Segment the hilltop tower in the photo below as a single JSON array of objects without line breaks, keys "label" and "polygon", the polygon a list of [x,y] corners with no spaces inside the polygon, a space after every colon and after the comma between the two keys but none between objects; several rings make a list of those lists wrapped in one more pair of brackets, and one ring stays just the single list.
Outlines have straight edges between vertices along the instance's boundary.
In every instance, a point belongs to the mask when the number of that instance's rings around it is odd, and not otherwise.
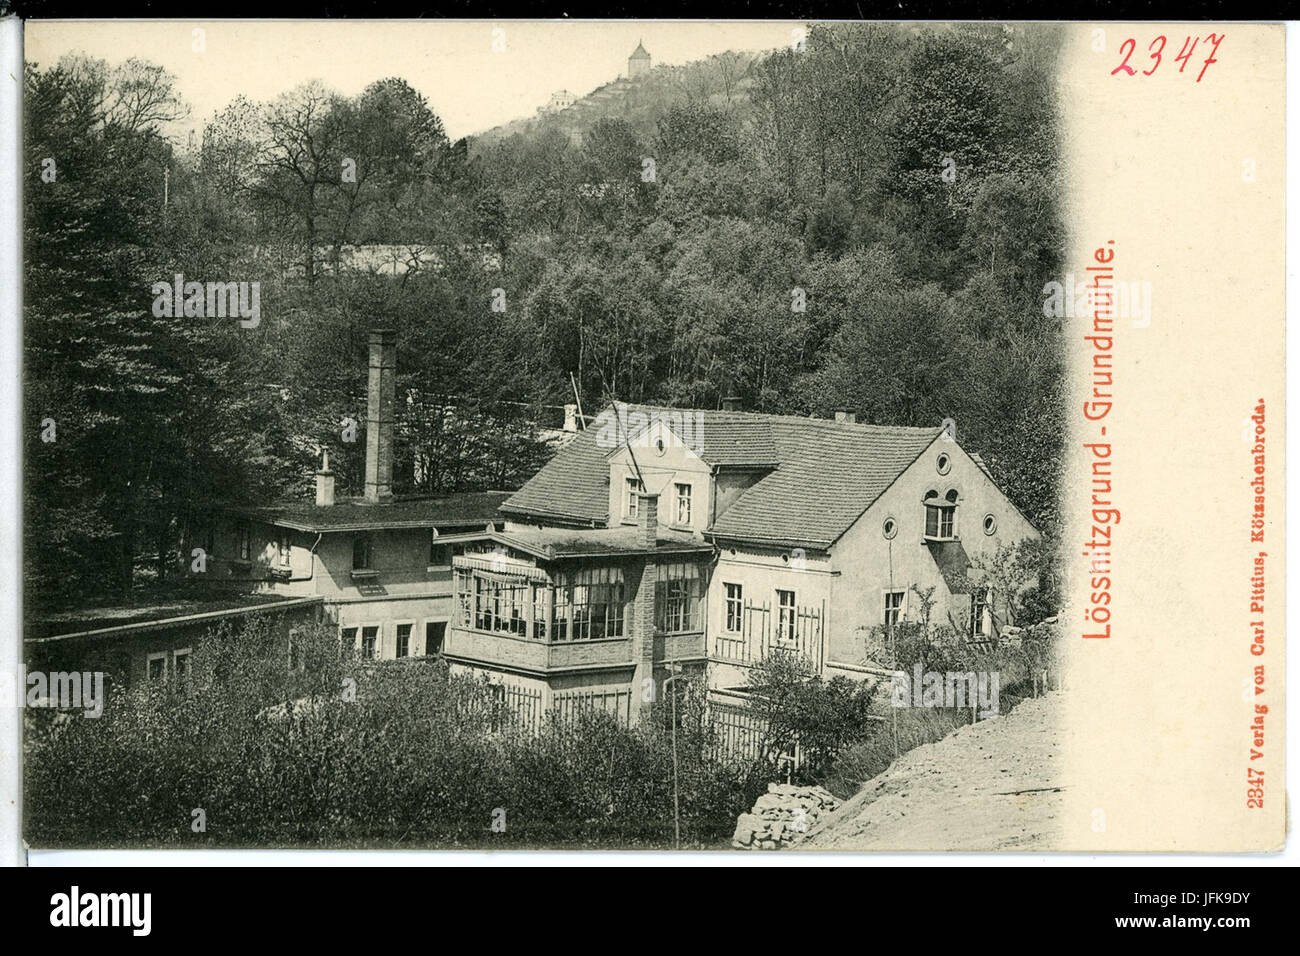
[{"label": "hilltop tower", "polygon": [[640,40],[637,47],[630,56],[628,62],[628,78],[634,78],[651,70],[651,56],[644,48]]}]

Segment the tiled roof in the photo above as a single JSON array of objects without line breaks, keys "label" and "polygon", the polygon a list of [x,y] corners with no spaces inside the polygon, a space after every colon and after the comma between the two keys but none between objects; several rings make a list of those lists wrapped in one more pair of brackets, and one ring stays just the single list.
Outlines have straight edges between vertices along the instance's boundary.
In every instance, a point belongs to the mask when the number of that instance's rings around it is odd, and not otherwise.
[{"label": "tiled roof", "polygon": [[333,506],[317,507],[313,501],[289,501],[263,506],[230,506],[217,509],[241,516],[299,530],[314,532],[430,527],[445,528],[481,527],[498,518],[498,507],[510,496],[510,492],[474,492],[432,497],[402,497],[379,503],[367,503],[358,498],[339,499]]},{"label": "tiled roof", "polygon": [[784,416],[769,416],[780,464],[746,491],[719,517],[711,530],[715,536],[813,548],[826,548],[835,541],[941,433],[939,427],[878,426]]},{"label": "tiled roof", "polygon": [[[722,514],[710,531],[719,537],[822,549],[833,543],[940,433],[939,427],[878,426],[790,416],[712,410],[692,411],[645,406],[627,406],[626,415],[690,415],[697,434],[683,438],[709,464],[729,466],[751,465],[767,471]],[[598,442],[599,428],[589,428],[503,504],[503,512],[603,523],[608,519],[608,490],[607,437]]]},{"label": "tiled roof", "polygon": [[596,429],[589,428],[580,432],[565,446],[543,468],[502,504],[502,511],[590,523],[604,524],[608,517],[608,467],[606,456],[609,450],[598,443]]}]

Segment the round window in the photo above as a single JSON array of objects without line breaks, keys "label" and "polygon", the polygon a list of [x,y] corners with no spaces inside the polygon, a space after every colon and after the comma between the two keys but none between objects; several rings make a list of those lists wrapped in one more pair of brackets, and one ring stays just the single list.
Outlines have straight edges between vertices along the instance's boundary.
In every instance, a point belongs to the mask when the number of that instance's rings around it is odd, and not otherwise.
[{"label": "round window", "polygon": [[941,453],[936,460],[936,468],[939,474],[946,475],[951,469],[951,457],[946,453]]},{"label": "round window", "polygon": [[666,445],[662,436],[655,438],[654,445],[654,449],[657,455],[661,456],[665,453]]},{"label": "round window", "polygon": [[989,513],[984,516],[983,523],[983,530],[986,535],[990,535],[994,534],[997,528],[997,521],[994,514]]},{"label": "round window", "polygon": [[887,517],[882,524],[882,531],[886,539],[892,539],[896,536],[898,529],[896,520],[892,517]]}]

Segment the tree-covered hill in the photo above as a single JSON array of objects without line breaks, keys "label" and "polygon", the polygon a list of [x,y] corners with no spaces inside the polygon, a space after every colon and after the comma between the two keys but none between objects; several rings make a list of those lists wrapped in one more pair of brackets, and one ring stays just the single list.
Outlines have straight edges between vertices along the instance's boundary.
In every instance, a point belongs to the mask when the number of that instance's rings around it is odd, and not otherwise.
[{"label": "tree-covered hill", "polygon": [[[753,410],[822,415],[847,405],[864,421],[925,426],[954,418],[962,444],[981,454],[1017,504],[1041,527],[1052,524],[1062,439],[1060,328],[1043,317],[1041,288],[1059,273],[1062,235],[1054,87],[1057,32],[1050,26],[924,28],[839,24],[813,27],[804,47],[656,70],[589,100],[570,123],[564,112],[452,143],[423,95],[395,76],[348,98],[314,82],[261,104],[239,98],[208,122],[197,148],[183,151],[161,133],[181,104],[165,71],[135,60],[116,67],[79,57],[27,70],[27,521],[33,594],[100,593],[174,566],[176,545],[196,502],[306,494],[317,447],[329,448],[344,494],[357,485],[363,445],[340,442],[340,421],[364,418],[365,341],[370,327],[398,328],[406,455],[424,460],[400,490],[431,492],[509,487],[528,477],[543,455],[532,426],[578,391],[587,410],[611,399],[712,408],[735,393]],[[200,281],[259,281],[262,321],[251,329],[227,318],[153,315],[151,284],[179,273]],[[418,247],[429,264],[386,275],[343,267],[362,246]],[[57,178],[42,177],[44,157],[57,157]],[[57,441],[42,440],[44,420],[57,421]]]}]

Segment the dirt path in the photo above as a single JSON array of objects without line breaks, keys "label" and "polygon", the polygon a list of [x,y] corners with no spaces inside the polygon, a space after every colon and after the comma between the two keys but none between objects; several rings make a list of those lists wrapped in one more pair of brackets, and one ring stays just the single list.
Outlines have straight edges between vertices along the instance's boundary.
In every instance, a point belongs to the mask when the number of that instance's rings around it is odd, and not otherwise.
[{"label": "dirt path", "polygon": [[1010,714],[961,728],[942,740],[916,748],[899,758],[888,770],[868,782],[861,791],[818,825],[795,849],[810,850],[946,850],[950,851],[1047,850],[1059,844],[1058,832],[1063,802],[1061,771],[1060,695],[1056,692],[1020,703]]}]

